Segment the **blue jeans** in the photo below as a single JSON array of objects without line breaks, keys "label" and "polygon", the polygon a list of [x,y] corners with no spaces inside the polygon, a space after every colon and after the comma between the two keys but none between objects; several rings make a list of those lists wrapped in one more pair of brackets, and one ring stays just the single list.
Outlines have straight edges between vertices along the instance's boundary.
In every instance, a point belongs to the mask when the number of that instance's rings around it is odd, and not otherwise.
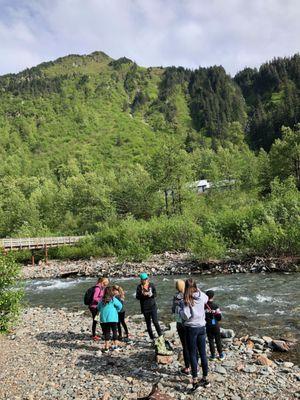
[{"label": "blue jeans", "polygon": [[197,368],[198,370],[198,353],[201,360],[201,364],[203,375],[203,377],[207,377],[208,373],[208,364],[206,354],[206,331],[205,326],[201,327],[193,327],[185,326],[186,333],[187,347],[189,352],[192,374],[192,378],[196,378],[198,373]]}]

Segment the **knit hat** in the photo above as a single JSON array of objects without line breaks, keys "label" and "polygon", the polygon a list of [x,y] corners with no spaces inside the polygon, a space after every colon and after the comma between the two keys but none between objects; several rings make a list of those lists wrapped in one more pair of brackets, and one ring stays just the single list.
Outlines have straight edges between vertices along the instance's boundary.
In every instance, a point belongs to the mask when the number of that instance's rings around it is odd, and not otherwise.
[{"label": "knit hat", "polygon": [[142,273],[141,273],[139,277],[140,277],[141,280],[145,280],[148,279],[148,274],[144,272]]},{"label": "knit hat", "polygon": [[207,289],[206,294],[208,297],[210,299],[214,297],[214,291],[212,290],[208,290]]},{"label": "knit hat", "polygon": [[178,279],[175,284],[176,288],[179,292],[184,293],[185,287],[185,281],[180,279]]}]

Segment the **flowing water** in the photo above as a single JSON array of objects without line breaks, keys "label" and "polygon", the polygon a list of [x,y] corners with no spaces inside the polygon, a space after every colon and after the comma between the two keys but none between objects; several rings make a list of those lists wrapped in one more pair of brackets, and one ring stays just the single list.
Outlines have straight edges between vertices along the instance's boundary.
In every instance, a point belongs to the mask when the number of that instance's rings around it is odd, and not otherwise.
[{"label": "flowing water", "polygon": [[[234,329],[237,334],[265,335],[277,338],[283,337],[300,339],[299,322],[300,307],[299,274],[295,273],[285,274],[240,274],[209,276],[205,275],[195,275],[194,277],[202,290],[213,289],[215,293],[215,300],[223,312],[222,327]],[[30,306],[42,306],[59,308],[64,307],[71,309],[87,309],[83,304],[83,296],[87,288],[94,285],[95,278],[74,278],[70,279],[34,280],[25,282],[25,289],[27,301]],[[183,276],[155,276],[152,280],[156,286],[158,294],[157,300],[160,318],[166,323],[172,320],[170,311],[174,289],[174,280],[186,278]],[[139,313],[139,303],[135,298],[135,290],[139,279],[115,279],[114,283],[120,284],[126,290],[126,309],[127,315],[133,315]],[[299,345],[290,358],[299,362]]]}]

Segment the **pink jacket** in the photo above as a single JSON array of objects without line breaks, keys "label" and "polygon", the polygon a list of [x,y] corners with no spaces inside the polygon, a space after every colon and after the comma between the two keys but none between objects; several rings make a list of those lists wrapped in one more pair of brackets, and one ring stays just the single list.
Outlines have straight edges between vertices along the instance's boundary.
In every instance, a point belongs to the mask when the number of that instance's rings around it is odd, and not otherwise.
[{"label": "pink jacket", "polygon": [[105,288],[105,287],[100,284],[97,284],[95,288],[92,304],[91,303],[90,308],[97,308],[98,303],[102,300],[104,294]]}]

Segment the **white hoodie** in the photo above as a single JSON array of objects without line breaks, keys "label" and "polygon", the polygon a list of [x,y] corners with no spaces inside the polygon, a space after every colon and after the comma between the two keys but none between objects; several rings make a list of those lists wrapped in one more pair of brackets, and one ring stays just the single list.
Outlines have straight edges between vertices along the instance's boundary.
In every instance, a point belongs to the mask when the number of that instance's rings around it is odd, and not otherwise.
[{"label": "white hoodie", "polygon": [[204,293],[199,290],[194,293],[193,297],[194,301],[194,306],[189,306],[182,303],[182,309],[181,307],[180,315],[184,323],[184,326],[191,327],[202,327],[206,325],[205,314],[205,305],[208,301],[208,296]]}]

